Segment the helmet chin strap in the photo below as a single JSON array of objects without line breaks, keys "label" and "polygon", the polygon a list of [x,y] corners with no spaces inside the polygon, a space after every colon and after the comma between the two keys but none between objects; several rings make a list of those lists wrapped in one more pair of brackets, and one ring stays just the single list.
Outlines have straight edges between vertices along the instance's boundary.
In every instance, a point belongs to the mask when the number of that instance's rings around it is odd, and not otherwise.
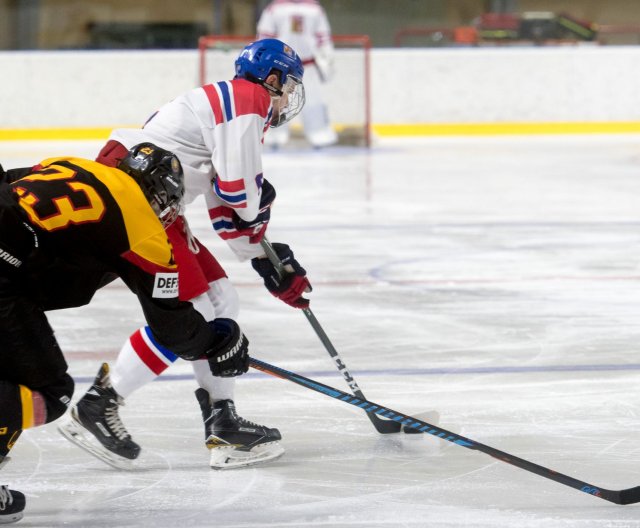
[{"label": "helmet chin strap", "polygon": [[278,114],[277,118],[271,120],[270,125],[270,127],[275,128],[276,128],[287,121],[286,117],[286,113],[281,113],[279,114]]},{"label": "helmet chin strap", "polygon": [[259,83],[266,89],[270,92],[270,94],[280,97],[282,96],[284,92],[271,85],[267,84],[264,80]]}]

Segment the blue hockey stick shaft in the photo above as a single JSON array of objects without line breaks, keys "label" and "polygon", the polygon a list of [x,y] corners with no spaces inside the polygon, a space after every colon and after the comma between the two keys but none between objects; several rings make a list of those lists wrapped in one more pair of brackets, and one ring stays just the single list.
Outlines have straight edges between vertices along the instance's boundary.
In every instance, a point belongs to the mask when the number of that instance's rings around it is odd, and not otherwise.
[{"label": "blue hockey stick shaft", "polygon": [[[313,329],[328,353],[333,360],[338,370],[342,375],[353,394],[359,398],[363,399],[366,398],[355,380],[348,370],[346,365],[342,359],[313,313],[309,307],[302,310],[302,311]],[[281,279],[286,273],[284,266],[271,244],[264,235],[261,241],[261,245],[267,257],[271,262],[275,269]],[[388,434],[397,433],[402,430],[402,426],[396,423],[381,419],[374,414],[366,414],[378,432],[382,434]]]},{"label": "blue hockey stick shaft", "polygon": [[640,486],[621,490],[610,490],[598,487],[486,445],[386,407],[363,398],[359,398],[327,385],[257,359],[251,357],[249,366],[266,373],[293,382],[301,386],[315,391],[356,407],[368,413],[386,418],[395,422],[406,428],[414,428],[421,432],[427,433],[465,448],[482,452],[504,462],[583,492],[620,505],[632,504],[640,502]]}]

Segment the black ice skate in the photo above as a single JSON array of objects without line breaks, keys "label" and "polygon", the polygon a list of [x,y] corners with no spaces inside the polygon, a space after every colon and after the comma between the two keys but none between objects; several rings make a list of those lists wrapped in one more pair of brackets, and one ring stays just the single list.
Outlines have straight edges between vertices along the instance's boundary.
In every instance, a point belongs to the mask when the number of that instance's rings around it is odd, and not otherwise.
[{"label": "black ice skate", "polygon": [[16,522],[22,519],[26,501],[24,494],[18,491],[7,489],[9,488],[3,484],[0,488],[0,524],[6,524]]},{"label": "black ice skate", "polygon": [[109,465],[121,469],[132,469],[132,460],[137,458],[140,452],[140,446],[132,440],[118,414],[118,407],[125,404],[123,399],[118,395],[109,382],[109,368],[107,364],[103,363],[92,386],[71,410],[69,420],[58,427],[59,432],[69,440]]},{"label": "black ice skate", "polygon": [[201,408],[205,427],[206,446],[210,451],[210,466],[215,469],[228,469],[249,466],[277,458],[284,453],[284,448],[280,445],[281,435],[278,429],[265,427],[247,420],[237,415],[233,400],[222,400],[211,404],[209,393],[200,387],[195,393]]}]

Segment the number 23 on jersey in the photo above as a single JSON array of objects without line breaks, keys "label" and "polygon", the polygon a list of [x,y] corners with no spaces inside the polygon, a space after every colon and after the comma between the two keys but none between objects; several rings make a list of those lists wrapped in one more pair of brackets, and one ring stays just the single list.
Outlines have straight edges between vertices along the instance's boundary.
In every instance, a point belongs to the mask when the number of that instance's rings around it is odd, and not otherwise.
[{"label": "number 23 on jersey", "polygon": [[[77,172],[70,168],[61,166],[47,168],[41,172],[26,177],[16,182],[14,189],[19,198],[19,204],[27,213],[31,221],[47,231],[53,231],[65,228],[70,224],[80,224],[100,221],[106,209],[104,202],[96,190],[91,186],[76,179]],[[39,190],[38,182],[59,182],[59,186],[48,184],[42,187],[42,194]],[[33,182],[29,185],[21,186],[19,182]]]}]

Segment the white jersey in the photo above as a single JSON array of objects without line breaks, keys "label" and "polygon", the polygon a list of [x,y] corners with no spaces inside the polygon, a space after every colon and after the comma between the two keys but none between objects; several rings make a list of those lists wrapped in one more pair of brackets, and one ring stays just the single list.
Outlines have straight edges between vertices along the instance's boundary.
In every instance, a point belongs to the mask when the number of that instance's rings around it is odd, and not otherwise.
[{"label": "white jersey", "polygon": [[251,221],[258,216],[263,174],[262,167],[262,142],[272,114],[271,98],[263,87],[242,79],[237,79],[207,85],[190,91],[167,103],[151,116],[142,129],[115,129],[109,139],[116,140],[128,149],[142,142],[151,142],[174,153],[182,164],[185,176],[185,203],[190,203],[199,195],[204,195],[213,227],[220,236],[228,242],[238,257],[243,260],[264,254],[259,244],[249,242],[249,237],[240,235],[233,226],[232,217],[233,211],[244,220]]},{"label": "white jersey", "polygon": [[326,54],[332,49],[331,30],[324,9],[316,0],[274,0],[263,11],[257,26],[258,38],[277,38],[292,47],[298,54],[304,63],[314,60],[320,52]]}]

